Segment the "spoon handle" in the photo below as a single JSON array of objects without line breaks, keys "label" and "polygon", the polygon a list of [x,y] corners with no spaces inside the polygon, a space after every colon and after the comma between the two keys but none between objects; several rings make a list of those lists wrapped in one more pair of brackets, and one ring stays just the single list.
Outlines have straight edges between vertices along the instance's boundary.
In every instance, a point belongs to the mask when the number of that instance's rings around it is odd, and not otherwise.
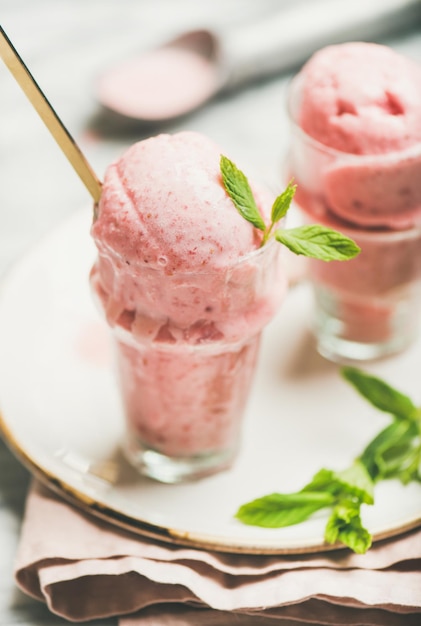
[{"label": "spoon handle", "polygon": [[73,167],[96,203],[99,199],[101,194],[101,183],[78,146],[60,119],[37,83],[0,25],[0,56],[24,92]]}]

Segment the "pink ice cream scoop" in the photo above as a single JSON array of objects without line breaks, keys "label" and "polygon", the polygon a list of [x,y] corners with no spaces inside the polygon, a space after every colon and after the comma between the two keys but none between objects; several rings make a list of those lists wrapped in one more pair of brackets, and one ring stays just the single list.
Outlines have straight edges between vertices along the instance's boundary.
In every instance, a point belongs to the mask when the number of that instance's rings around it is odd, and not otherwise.
[{"label": "pink ice cream scoop", "polygon": [[[220,150],[213,142],[196,133],[185,132],[174,135],[160,135],[135,144],[106,172],[98,213],[92,232],[99,253],[92,277],[102,298],[108,322],[112,325],[128,326],[135,335],[153,340],[164,333],[168,338],[188,340],[194,343],[200,340],[200,334],[215,333],[236,341],[252,328],[257,332],[271,316],[278,297],[265,294],[265,304],[255,299],[250,287],[242,288],[248,273],[253,276],[254,266],[236,265],[236,261],[256,250],[260,243],[260,235],[237,211],[223,187],[219,170]],[[254,186],[253,191],[263,214],[269,215],[272,197]],[[232,289],[223,288],[226,267],[231,267]]]},{"label": "pink ice cream scoop", "polygon": [[325,48],[314,55],[299,74],[300,92],[295,120],[304,133],[327,149],[323,161],[319,160],[318,171],[319,185],[329,209],[337,216],[353,224],[366,227],[380,226],[396,229],[406,228],[421,221],[421,66],[385,46],[370,43],[355,42]]},{"label": "pink ice cream scoop", "polygon": [[[286,280],[279,256],[279,245],[273,242],[260,248],[260,234],[238,212],[223,186],[219,167],[220,150],[213,142],[196,133],[185,132],[173,135],[160,135],[135,144],[107,169],[92,235],[98,249],[98,257],[91,273],[92,288],[116,337],[121,388],[129,430],[127,449],[130,458],[145,474],[170,482],[207,473],[230,463],[238,446],[240,425],[254,370],[261,331],[277,310],[285,294]],[[263,216],[269,214],[272,199],[253,184],[253,192]],[[151,451],[155,455],[153,469],[147,463]]]}]

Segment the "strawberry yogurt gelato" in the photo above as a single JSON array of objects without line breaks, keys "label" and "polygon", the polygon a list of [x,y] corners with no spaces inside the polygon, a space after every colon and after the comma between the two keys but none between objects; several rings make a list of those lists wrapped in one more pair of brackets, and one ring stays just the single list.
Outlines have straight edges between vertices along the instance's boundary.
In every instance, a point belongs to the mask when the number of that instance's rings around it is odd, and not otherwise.
[{"label": "strawberry yogurt gelato", "polygon": [[[279,245],[273,242],[259,249],[260,241],[257,230],[240,215],[223,187],[219,169],[220,149],[206,138],[191,131],[171,135],[160,135],[135,144],[107,169],[92,234],[98,250],[98,257],[91,273],[92,288],[116,337],[121,389],[130,435],[127,448],[131,457],[145,473],[169,482],[184,478],[176,472],[163,477],[145,468],[145,452],[177,459],[196,458],[197,474],[215,471],[215,466],[231,463],[238,444],[240,427],[256,361],[261,330],[275,314],[284,296],[286,281],[279,255]],[[262,213],[268,216],[272,199],[253,185],[253,191]]]},{"label": "strawberry yogurt gelato", "polygon": [[323,159],[319,158],[313,173],[312,188],[316,182],[313,177],[318,177],[315,191],[322,196],[327,208],[336,216],[358,226],[400,229],[410,227],[421,220],[421,66],[386,47],[376,44],[355,42],[324,48],[313,56],[301,71],[297,79],[299,95],[294,103],[293,120],[314,143],[312,148],[317,149],[317,144],[326,147]]},{"label": "strawberry yogurt gelato", "polygon": [[356,154],[381,154],[400,151],[421,141],[421,68],[413,61],[402,56],[390,48],[373,43],[354,42],[324,48],[315,54],[303,68],[300,75],[302,80],[301,105],[298,117],[301,128],[314,139],[325,145],[341,152]]},{"label": "strawberry yogurt gelato", "polygon": [[293,132],[289,163],[290,170],[298,186],[296,200],[306,221],[322,223],[338,230],[355,240],[362,250],[358,257],[345,264],[310,261],[307,267],[315,285],[319,311],[319,332],[330,334],[325,328],[335,329],[339,345],[364,344],[378,347],[360,352],[351,351],[347,356],[365,355],[370,358],[400,349],[412,341],[418,322],[419,281],[421,273],[421,66],[385,46],[371,43],[354,42],[324,48],[313,56],[294,79],[290,92],[289,106]]}]

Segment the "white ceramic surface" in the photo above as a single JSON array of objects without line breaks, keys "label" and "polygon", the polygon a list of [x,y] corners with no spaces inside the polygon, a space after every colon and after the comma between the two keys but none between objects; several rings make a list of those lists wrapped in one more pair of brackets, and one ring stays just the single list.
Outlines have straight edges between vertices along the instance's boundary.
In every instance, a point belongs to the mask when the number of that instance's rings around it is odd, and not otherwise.
[{"label": "white ceramic surface", "polygon": [[[90,209],[79,211],[43,240],[9,274],[2,286],[0,301],[0,404],[4,437],[35,474],[77,503],[116,524],[163,539],[230,551],[290,553],[324,549],[323,534],[326,517],[322,514],[302,524],[275,530],[244,526],[232,517],[240,503],[274,491],[286,492],[300,488],[321,467],[344,468],[374,434],[388,422],[388,417],[373,410],[340,378],[337,366],[317,356],[307,326],[312,302],[305,284],[292,289],[281,311],[265,333],[259,365],[244,424],[244,438],[240,455],[232,470],[186,485],[163,485],[138,476],[122,458],[118,448],[124,426],[112,368],[107,328],[92,304],[87,277],[95,252],[89,237]],[[395,534],[421,522],[421,484],[404,487],[393,480],[376,487],[376,505],[363,509],[364,522],[376,538]],[[405,354],[366,368],[390,381],[420,402],[419,381],[421,342]]]}]

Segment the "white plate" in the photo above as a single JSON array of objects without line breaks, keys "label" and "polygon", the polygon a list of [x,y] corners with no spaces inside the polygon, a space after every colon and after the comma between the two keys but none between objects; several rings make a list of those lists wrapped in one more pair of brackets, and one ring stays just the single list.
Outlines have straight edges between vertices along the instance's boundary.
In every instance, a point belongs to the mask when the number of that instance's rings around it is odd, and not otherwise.
[{"label": "white plate", "polygon": [[[3,283],[0,301],[0,373],[1,427],[5,440],[37,477],[83,508],[124,528],[165,540],[233,552],[264,553],[294,553],[324,550],[323,534],[326,518],[323,514],[299,525],[275,530],[242,525],[233,516],[239,504],[273,491],[286,492],[300,488],[321,466],[342,469],[358,454],[372,435],[389,422],[387,417],[368,406],[339,375],[338,367],[317,356],[307,327],[311,311],[310,295],[305,284],[291,291],[280,313],[265,332],[260,361],[245,420],[242,451],[233,469],[188,485],[162,485],[136,475],[119,453],[123,422],[110,359],[107,328],[92,305],[87,276],[95,254],[89,235],[91,212],[86,208],[50,234],[16,266]],[[376,505],[363,508],[364,522],[377,540],[421,524],[421,485],[413,484],[405,487],[392,480],[376,487]],[[368,367],[419,401],[421,342],[403,355]]]}]

